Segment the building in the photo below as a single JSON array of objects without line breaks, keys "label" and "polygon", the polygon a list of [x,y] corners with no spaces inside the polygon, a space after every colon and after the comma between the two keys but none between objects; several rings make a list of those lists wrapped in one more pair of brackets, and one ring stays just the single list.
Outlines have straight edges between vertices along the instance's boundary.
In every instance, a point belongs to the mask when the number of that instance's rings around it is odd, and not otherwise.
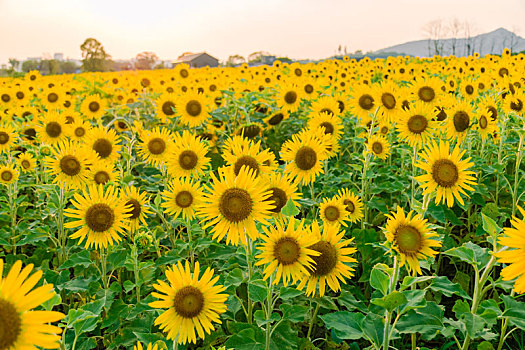
[{"label": "building", "polygon": [[64,59],[64,54],[62,53],[55,53],[54,56],[54,60],[61,61],[65,60]]},{"label": "building", "polygon": [[173,62],[173,66],[183,63],[187,64],[193,68],[198,68],[207,66],[210,67],[219,67],[219,60],[216,58],[204,52],[201,53],[186,53],[181,56],[175,61]]}]

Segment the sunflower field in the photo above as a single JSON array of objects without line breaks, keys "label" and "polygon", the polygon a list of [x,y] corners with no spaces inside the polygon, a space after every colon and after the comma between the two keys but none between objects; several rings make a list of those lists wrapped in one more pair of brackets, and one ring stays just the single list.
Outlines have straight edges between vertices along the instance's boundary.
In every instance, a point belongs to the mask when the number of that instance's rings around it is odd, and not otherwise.
[{"label": "sunflower field", "polygon": [[277,62],[272,66],[191,69],[183,64],[167,70],[44,76],[32,71],[20,78],[0,79],[0,349],[241,349],[440,349],[525,349],[525,262],[524,179],[525,101],[525,55],[504,51],[501,55],[453,57],[334,60],[306,64]]}]

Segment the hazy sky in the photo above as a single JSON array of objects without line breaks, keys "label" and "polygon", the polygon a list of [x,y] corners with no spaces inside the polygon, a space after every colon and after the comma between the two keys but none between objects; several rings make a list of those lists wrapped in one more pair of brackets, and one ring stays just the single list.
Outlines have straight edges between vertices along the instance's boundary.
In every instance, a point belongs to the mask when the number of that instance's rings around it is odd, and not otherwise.
[{"label": "hazy sky", "polygon": [[86,38],[93,37],[99,40],[113,58],[131,58],[141,51],[153,51],[162,59],[174,59],[186,51],[196,52],[206,51],[222,60],[233,54],[247,55],[260,50],[297,59],[306,58],[321,58],[333,55],[339,44],[347,47],[349,52],[374,50],[408,41],[426,38],[422,30],[426,23],[438,19],[446,20],[454,17],[472,22],[476,34],[504,27],[525,36],[525,0],[296,0],[170,0],[0,0],[0,63],[5,63],[11,57],[22,59],[61,52],[67,57],[80,58],[80,46]]}]

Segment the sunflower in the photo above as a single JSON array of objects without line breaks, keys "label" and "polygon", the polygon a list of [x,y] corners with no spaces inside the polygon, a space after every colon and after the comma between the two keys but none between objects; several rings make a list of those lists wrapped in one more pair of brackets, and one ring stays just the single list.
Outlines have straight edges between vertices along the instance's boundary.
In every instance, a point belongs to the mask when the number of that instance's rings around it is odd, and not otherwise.
[{"label": "sunflower", "polygon": [[176,103],[176,107],[177,115],[180,116],[180,122],[191,127],[195,127],[200,125],[206,121],[209,117],[208,110],[208,102],[204,95],[200,93],[194,92],[188,92],[181,95],[178,99]]},{"label": "sunflower", "polygon": [[172,94],[164,93],[155,101],[157,108],[156,112],[158,117],[161,121],[166,122],[170,118],[176,117],[176,112],[175,110],[177,98],[176,95]]},{"label": "sunflower", "polygon": [[330,198],[325,198],[320,205],[320,216],[322,220],[324,225],[332,225],[337,226],[341,225],[346,226],[345,220],[347,220],[349,214],[346,210],[345,205],[336,197],[329,199]]},{"label": "sunflower", "polygon": [[44,107],[48,110],[52,110],[61,108],[63,104],[65,97],[64,91],[61,88],[53,87],[48,89],[44,89],[40,95],[41,97],[41,102]]},{"label": "sunflower", "polygon": [[95,127],[89,131],[86,137],[85,144],[86,148],[91,149],[99,156],[102,161],[114,163],[120,157],[119,153],[121,149],[121,145],[118,144],[120,140],[116,133],[113,129],[107,130],[103,127]]},{"label": "sunflower", "polygon": [[473,114],[471,104],[465,101],[457,101],[452,107],[448,113],[447,124],[447,134],[449,137],[457,139],[459,143],[465,138],[472,123],[473,119]]},{"label": "sunflower", "polygon": [[127,219],[132,216],[129,214],[130,206],[126,206],[126,202],[124,198],[119,196],[119,190],[113,186],[109,186],[104,190],[103,185],[92,185],[85,188],[81,194],[76,193],[72,202],[74,208],[69,208],[65,209],[65,215],[77,220],[65,223],[66,228],[80,228],[70,236],[73,239],[80,238],[79,245],[86,239],[85,247],[89,249],[92,245],[97,249],[111,245],[115,242],[121,242],[120,234],[123,234],[125,229],[129,229]]},{"label": "sunflower", "polygon": [[343,131],[343,125],[340,117],[335,114],[330,114],[327,112],[322,112],[315,114],[308,120],[308,127],[312,129],[323,128],[324,133],[328,135],[336,140],[338,140],[341,135]]},{"label": "sunflower", "polygon": [[243,244],[247,244],[247,236],[254,240],[258,238],[259,234],[255,224],[256,221],[264,225],[269,225],[268,220],[274,207],[267,199],[271,196],[271,192],[267,190],[262,179],[256,177],[254,171],[246,167],[241,167],[238,177],[229,169],[220,168],[218,178],[212,173],[210,174],[213,183],[212,187],[208,187],[209,193],[205,194],[205,203],[198,208],[198,213],[204,221],[208,221],[203,228],[212,226],[213,239],[220,241],[226,236],[226,244],[238,245],[239,239]]},{"label": "sunflower", "polygon": [[489,96],[485,96],[478,102],[477,106],[478,110],[484,111],[488,109],[489,111],[489,116],[490,116],[492,120],[496,121],[498,118],[498,114],[500,102],[500,99],[496,97],[498,96],[493,95]]},{"label": "sunflower", "polygon": [[[506,250],[494,253],[500,263],[510,264],[502,270],[501,274],[504,281],[512,280],[517,278],[514,284],[514,291],[519,294],[521,293],[525,293],[525,271],[524,267],[525,263],[525,221],[519,219],[514,215],[511,221],[512,228],[504,228],[504,237],[499,237],[498,242],[502,245],[511,248],[516,248],[511,250]],[[521,207],[517,207],[523,216],[525,216],[525,211]]]},{"label": "sunflower", "polygon": [[263,129],[258,123],[253,122],[251,123],[245,124],[240,126],[235,133],[235,134],[247,139],[253,139],[259,136],[261,136]]},{"label": "sunflower", "polygon": [[298,192],[297,185],[289,174],[281,174],[277,172],[273,172],[266,177],[266,186],[271,193],[271,196],[267,200],[274,205],[274,208],[270,210],[272,215],[278,218],[283,218],[281,210],[290,199],[295,205],[298,205],[294,201],[301,197],[301,193]]},{"label": "sunflower", "polygon": [[67,132],[68,127],[65,123],[64,118],[56,111],[49,111],[40,119],[40,123],[37,125],[36,130],[39,140],[43,143],[49,144],[51,145],[56,144],[65,140],[67,136],[68,130]]},{"label": "sunflower", "polygon": [[324,95],[315,100],[312,101],[311,107],[313,115],[317,115],[323,113],[325,113],[331,116],[338,116],[340,113],[339,105],[337,101],[334,97],[330,96]]},{"label": "sunflower", "polygon": [[155,130],[143,132],[142,137],[143,141],[139,143],[138,151],[137,153],[148,163],[154,166],[159,166],[165,163],[168,154],[170,153],[172,146],[171,132],[166,129],[155,128]]},{"label": "sunflower", "polygon": [[200,264],[196,261],[193,275],[187,260],[184,268],[180,262],[167,268],[166,275],[169,284],[163,281],[157,280],[158,284],[152,286],[161,293],[153,292],[152,296],[161,300],[149,303],[149,307],[167,309],[155,321],[155,325],[159,325],[162,330],[167,333],[167,338],[172,339],[179,343],[196,342],[196,332],[199,337],[204,338],[205,333],[209,334],[215,329],[211,322],[221,323],[220,315],[227,310],[225,302],[228,296],[221,293],[226,289],[221,285],[215,285],[219,277],[214,275],[214,269],[207,268],[200,279]]},{"label": "sunflower", "polygon": [[278,110],[278,111],[271,113],[265,120],[268,126],[267,129],[276,127],[281,124],[284,120],[288,119],[289,115],[286,111],[282,110]]},{"label": "sunflower", "polygon": [[15,168],[13,164],[3,164],[5,165],[0,165],[0,183],[2,183],[6,185],[9,185],[14,183],[18,180],[19,176],[19,171]]},{"label": "sunflower", "polygon": [[268,279],[275,271],[275,278],[272,284],[278,284],[282,279],[284,287],[288,285],[291,279],[294,284],[303,275],[309,275],[308,267],[311,270],[314,261],[311,256],[316,256],[320,253],[308,248],[318,242],[317,237],[311,235],[304,229],[303,222],[297,224],[294,218],[291,217],[285,228],[286,223],[276,222],[276,226],[263,227],[266,236],[262,236],[263,244],[259,245],[260,254],[254,257],[258,260],[255,266],[268,264],[264,270],[264,280]]},{"label": "sunflower", "polygon": [[477,128],[478,132],[482,139],[486,139],[489,135],[493,135],[498,129],[497,122],[491,118],[491,112],[489,108],[485,110],[478,110],[478,115],[477,120],[478,118]]},{"label": "sunflower", "polygon": [[323,161],[327,159],[326,148],[322,141],[318,139],[314,133],[310,132],[305,132],[300,135],[293,135],[292,139],[283,144],[281,151],[281,157],[283,161],[288,162],[285,167],[285,171],[295,177],[297,181],[305,185],[314,182],[317,175],[324,173],[323,166]]},{"label": "sunflower", "polygon": [[95,158],[89,156],[89,150],[84,150],[80,148],[75,144],[68,141],[65,141],[52,148],[51,155],[45,158],[44,162],[46,167],[52,178],[53,183],[56,183],[67,188],[81,189],[88,180],[89,172],[88,168],[91,164],[91,159]]},{"label": "sunflower", "polygon": [[311,235],[317,238],[318,242],[308,247],[320,254],[312,257],[315,263],[313,267],[308,269],[309,274],[303,275],[297,288],[301,290],[306,286],[306,296],[314,296],[316,293],[317,285],[319,285],[319,296],[324,296],[327,283],[332,291],[337,292],[341,290],[339,280],[345,283],[345,278],[349,278],[353,276],[353,268],[349,267],[346,263],[353,263],[358,261],[350,256],[357,250],[348,246],[354,239],[344,240],[344,231],[339,232],[339,228],[331,225],[324,225],[322,234],[318,224],[315,220],[311,226]]},{"label": "sunflower", "polygon": [[95,120],[103,117],[107,108],[107,104],[106,100],[101,98],[99,95],[95,94],[96,95],[89,95],[85,97],[81,103],[80,107],[80,111],[86,118]]},{"label": "sunflower", "polygon": [[52,284],[46,284],[33,289],[43,276],[42,269],[31,274],[35,265],[31,264],[22,269],[22,263],[19,259],[13,264],[6,277],[2,277],[4,269],[4,261],[0,258],[0,349],[12,350],[17,349],[36,349],[36,347],[48,349],[56,349],[60,348],[60,342],[62,329],[49,323],[61,321],[66,315],[55,311],[33,310],[55,296]]},{"label": "sunflower", "polygon": [[375,94],[377,98],[378,105],[380,106],[379,115],[380,120],[389,123],[396,121],[398,116],[402,110],[402,106],[401,101],[399,97],[397,85],[391,81],[387,81],[382,83],[375,88]]},{"label": "sunflower", "polygon": [[0,154],[5,152],[6,153],[15,145],[15,141],[17,137],[17,133],[14,127],[8,124],[4,123],[0,123]]},{"label": "sunflower", "polygon": [[36,168],[36,160],[31,153],[24,152],[19,155],[18,154],[17,162],[21,168],[22,172],[27,172],[31,171]]},{"label": "sunflower", "polygon": [[162,192],[162,196],[164,201],[161,206],[165,208],[165,212],[177,218],[180,214],[186,220],[192,220],[195,216],[195,211],[202,202],[203,200],[203,193],[198,183],[194,183],[190,178],[173,179],[168,185],[168,189]]},{"label": "sunflower", "polygon": [[461,94],[466,101],[472,101],[476,99],[479,95],[479,90],[477,82],[474,79],[471,78],[467,79],[463,79],[460,84],[460,88]]},{"label": "sunflower", "polygon": [[298,109],[301,102],[301,96],[302,98],[301,90],[297,86],[293,84],[287,83],[288,84],[283,84],[280,88],[278,92],[277,104],[279,108],[290,113],[295,111]]},{"label": "sunflower", "polygon": [[433,119],[434,115],[432,107],[426,104],[415,102],[411,109],[402,112],[400,117],[396,124],[396,128],[399,133],[399,137],[407,142],[412,147],[420,147],[428,142],[432,138],[436,123]]},{"label": "sunflower", "polygon": [[120,178],[120,174],[115,171],[114,164],[107,162],[98,162],[94,161],[89,167],[88,179],[88,183],[93,184],[97,184],[103,185],[114,182],[118,182]]},{"label": "sunflower", "polygon": [[[161,345],[161,349],[159,349],[159,344],[157,343],[154,344],[148,343],[147,347],[146,345],[146,350],[162,350],[163,348]],[[144,350],[143,344],[139,342],[138,341],[136,345],[134,345],[133,350]]]},{"label": "sunflower", "polygon": [[361,221],[364,215],[363,212],[363,205],[361,199],[356,195],[348,189],[343,189],[338,192],[337,198],[345,207],[346,212],[348,213],[347,220],[353,223]]},{"label": "sunflower", "polygon": [[166,162],[168,167],[168,172],[175,177],[188,177],[192,176],[197,178],[204,173],[210,161],[211,160],[205,156],[208,152],[208,146],[203,142],[199,140],[196,136],[185,130],[181,136],[175,138],[173,145],[173,149]]},{"label": "sunflower", "polygon": [[79,119],[72,123],[68,129],[69,133],[68,135],[72,141],[75,141],[80,143],[84,143],[86,139],[86,135],[88,135],[92,128],[91,124],[83,120]]},{"label": "sunflower", "polygon": [[416,177],[415,179],[420,182],[424,190],[422,194],[428,194],[436,191],[436,196],[435,203],[437,204],[446,202],[449,207],[453,206],[455,197],[459,203],[464,204],[461,194],[467,195],[465,190],[473,191],[472,185],[476,185],[475,172],[466,170],[474,165],[469,158],[462,160],[465,151],[460,151],[459,146],[455,146],[454,150],[450,153],[450,144],[442,141],[438,144],[437,142],[431,144],[420,156],[420,160],[415,166],[422,169],[427,173]]},{"label": "sunflower", "polygon": [[416,79],[411,88],[412,96],[415,101],[419,101],[423,103],[428,104],[433,107],[438,104],[445,93],[442,88],[444,85],[442,81],[439,78],[431,77],[429,78]]},{"label": "sunflower", "polygon": [[129,226],[130,232],[135,232],[142,225],[147,226],[146,217],[147,214],[151,213],[150,208],[146,205],[148,201],[146,192],[140,192],[136,187],[132,186],[128,186],[123,188],[122,192],[122,196],[125,201],[126,207],[132,208],[127,212],[130,214],[129,221]]},{"label": "sunflower", "polygon": [[269,150],[261,149],[260,145],[261,141],[256,142],[258,143],[251,142],[249,147],[245,147],[241,144],[232,143],[227,152],[223,152],[223,157],[227,165],[232,167],[233,171],[236,176],[239,174],[241,168],[244,166],[254,171],[256,176],[262,175],[264,176],[272,172],[277,166],[274,155]]},{"label": "sunflower", "polygon": [[397,212],[387,215],[388,219],[384,231],[387,241],[391,243],[393,249],[399,254],[400,260],[400,266],[407,264],[407,268],[411,274],[415,272],[422,274],[419,261],[426,258],[435,256],[438,253],[431,248],[441,247],[441,242],[432,238],[439,236],[429,228],[427,224],[427,220],[422,218],[411,211],[405,215],[404,210],[398,205]]},{"label": "sunflower", "polygon": [[525,112],[525,95],[522,91],[517,91],[511,95],[507,95],[504,101],[503,110],[508,113],[513,113],[519,116],[524,116]]},{"label": "sunflower", "polygon": [[374,92],[368,85],[364,84],[354,85],[354,91],[351,93],[352,97],[349,104],[352,111],[355,116],[362,120],[366,120],[370,118],[370,115],[374,113],[377,107],[376,96],[375,98]]},{"label": "sunflower", "polygon": [[368,140],[367,145],[368,151],[377,157],[384,160],[389,156],[390,152],[390,145],[386,138],[380,135],[372,135]]}]

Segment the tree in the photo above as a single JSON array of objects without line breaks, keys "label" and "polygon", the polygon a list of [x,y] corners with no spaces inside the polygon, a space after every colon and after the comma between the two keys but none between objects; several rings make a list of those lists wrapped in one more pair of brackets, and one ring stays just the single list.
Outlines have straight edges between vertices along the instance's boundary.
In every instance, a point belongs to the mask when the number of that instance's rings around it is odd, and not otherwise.
[{"label": "tree", "polygon": [[226,66],[230,67],[234,67],[246,62],[245,58],[243,56],[236,54],[235,55],[231,55],[226,62]]},{"label": "tree", "polygon": [[151,52],[144,52],[137,54],[136,59],[135,68],[139,70],[151,70],[154,66],[155,62],[159,60],[158,56],[155,53]]},{"label": "tree", "polygon": [[440,20],[435,20],[428,23],[423,27],[423,31],[427,38],[429,39],[428,44],[428,48],[429,56],[438,55],[442,55],[443,53],[444,42],[443,39],[445,32],[445,26],[443,25],[443,21],[439,19]]},{"label": "tree", "polygon": [[110,66],[110,55],[106,53],[105,49],[99,41],[93,38],[87,38],[84,42],[80,47],[81,48],[83,61],[82,67],[83,71],[90,72],[101,72],[109,70]]},{"label": "tree", "polygon": [[458,36],[459,36],[463,26],[461,22],[456,18],[452,18],[454,19],[451,19],[448,25],[448,32],[451,38],[450,40],[451,50],[451,54],[455,56],[456,54],[457,45],[458,41]]},{"label": "tree", "polygon": [[22,63],[22,67],[21,70],[26,73],[33,70],[37,70],[39,66],[39,64],[37,61],[33,60],[27,60],[29,61],[25,61]]},{"label": "tree", "polygon": [[75,73],[79,67],[78,67],[76,63],[72,61],[61,61],[63,62],[59,62],[60,66],[60,70],[62,73],[69,74]]}]

